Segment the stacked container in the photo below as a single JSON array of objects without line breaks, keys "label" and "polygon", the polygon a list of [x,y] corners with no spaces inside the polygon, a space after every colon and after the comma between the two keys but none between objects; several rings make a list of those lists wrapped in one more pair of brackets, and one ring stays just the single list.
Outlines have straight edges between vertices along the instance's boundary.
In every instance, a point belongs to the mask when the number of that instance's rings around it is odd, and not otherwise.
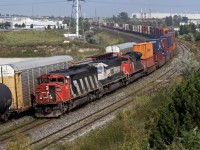
[{"label": "stacked container", "polygon": [[173,50],[175,50],[173,46],[175,42],[175,33],[174,32],[170,30],[170,31],[167,32],[169,33],[165,34],[170,37],[171,41],[171,47],[170,48],[171,52],[170,50],[171,54],[171,56],[172,58],[174,54],[175,56],[175,51]]},{"label": "stacked container", "polygon": [[163,28],[163,35],[165,35],[169,32],[167,31],[172,31],[168,29],[170,28],[165,27],[167,28]]},{"label": "stacked container", "polygon": [[178,54],[177,53],[177,43],[175,42],[173,43],[173,47],[174,55]]},{"label": "stacked container", "polygon": [[163,55],[163,51],[162,53],[163,49],[163,43],[162,39],[151,39],[146,42],[151,42],[153,45],[153,52],[154,60],[156,64],[157,67],[160,67],[164,65],[165,63],[165,57]]},{"label": "stacked container", "polygon": [[168,35],[164,35],[166,36],[161,36],[159,37],[163,40],[164,46],[164,50],[165,50],[167,54],[166,58],[166,62],[167,60],[168,62],[171,57],[172,55],[173,57],[173,52],[172,54],[173,49],[172,45],[173,43],[171,41],[171,37]]},{"label": "stacked container", "polygon": [[148,74],[156,70],[156,67],[153,55],[153,44],[151,43],[141,43],[133,45],[133,50],[134,52],[138,52],[142,53],[141,61],[144,66],[145,72],[147,74]]}]

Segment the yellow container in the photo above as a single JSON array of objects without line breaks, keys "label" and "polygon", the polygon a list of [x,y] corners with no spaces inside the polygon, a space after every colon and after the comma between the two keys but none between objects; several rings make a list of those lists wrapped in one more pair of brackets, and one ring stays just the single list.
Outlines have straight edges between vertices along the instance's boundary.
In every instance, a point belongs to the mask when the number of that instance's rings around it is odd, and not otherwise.
[{"label": "yellow container", "polygon": [[142,55],[141,59],[147,59],[153,57],[153,44],[151,43],[141,43],[133,45],[133,50],[134,52],[138,52],[142,53]]},{"label": "yellow container", "polygon": [[170,30],[170,29],[166,27],[167,28],[163,28],[163,32],[165,36],[166,35],[168,30]]}]

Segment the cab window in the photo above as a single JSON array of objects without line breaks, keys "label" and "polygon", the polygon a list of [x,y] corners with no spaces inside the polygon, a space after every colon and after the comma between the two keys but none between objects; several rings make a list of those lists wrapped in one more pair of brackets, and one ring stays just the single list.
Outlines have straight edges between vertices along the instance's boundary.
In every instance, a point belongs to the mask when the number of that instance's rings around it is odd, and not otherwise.
[{"label": "cab window", "polygon": [[48,83],[48,79],[46,78],[39,78],[38,80],[38,84],[47,83]]},{"label": "cab window", "polygon": [[57,82],[57,79],[55,78],[50,78],[50,82]]},{"label": "cab window", "polygon": [[64,84],[64,78],[58,78],[58,82],[62,84]]},{"label": "cab window", "polygon": [[103,73],[103,67],[102,66],[98,66],[97,69],[98,73]]}]

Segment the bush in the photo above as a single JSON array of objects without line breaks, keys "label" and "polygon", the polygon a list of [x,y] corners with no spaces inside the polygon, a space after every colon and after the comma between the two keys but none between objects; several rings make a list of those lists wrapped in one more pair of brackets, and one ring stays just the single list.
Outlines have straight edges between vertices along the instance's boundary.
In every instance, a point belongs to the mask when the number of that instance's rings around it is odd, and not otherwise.
[{"label": "bush", "polygon": [[160,113],[159,117],[156,118],[156,122],[151,127],[151,133],[149,139],[150,148],[159,149],[165,149],[169,148],[172,143],[174,142],[177,137],[183,136],[183,132],[188,132],[196,127],[200,128],[200,100],[199,102],[200,96],[200,69],[197,71],[187,80],[179,86],[177,88],[173,94],[172,97],[171,102],[165,107],[164,107]]}]

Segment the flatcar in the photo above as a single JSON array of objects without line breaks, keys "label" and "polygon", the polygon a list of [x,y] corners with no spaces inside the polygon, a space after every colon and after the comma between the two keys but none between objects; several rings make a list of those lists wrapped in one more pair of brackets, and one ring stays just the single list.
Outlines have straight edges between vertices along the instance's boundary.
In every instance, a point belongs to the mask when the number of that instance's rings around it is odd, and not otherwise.
[{"label": "flatcar", "polygon": [[60,69],[67,69],[70,65],[71,61],[73,60],[71,56],[53,56],[55,57],[41,58],[26,61],[11,63],[13,64],[8,64],[0,65],[0,120],[6,121],[11,114],[14,114],[23,112],[31,108],[32,108],[32,104],[35,98],[35,88],[37,85],[37,78],[38,76],[48,72]]}]

